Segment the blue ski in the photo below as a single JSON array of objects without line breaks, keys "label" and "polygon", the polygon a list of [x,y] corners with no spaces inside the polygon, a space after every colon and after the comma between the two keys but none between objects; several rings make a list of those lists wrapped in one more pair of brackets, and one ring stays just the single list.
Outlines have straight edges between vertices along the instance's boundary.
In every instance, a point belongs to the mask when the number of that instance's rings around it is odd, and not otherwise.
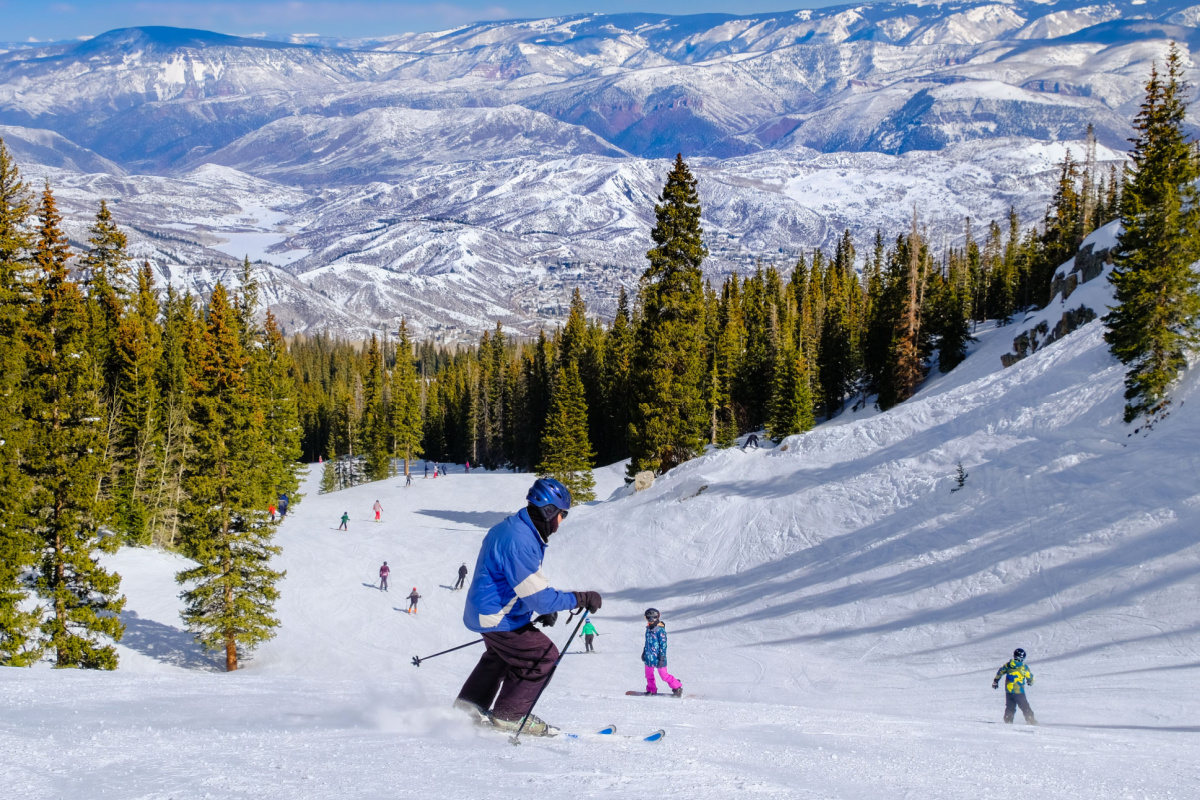
[{"label": "blue ski", "polygon": [[575,739],[583,739],[599,737],[628,739],[633,740],[638,740],[646,742],[657,742],[662,740],[666,735],[666,731],[661,729],[647,736],[639,735],[626,735],[616,734],[616,725],[609,725],[595,733],[587,734],[563,734],[564,738]]}]

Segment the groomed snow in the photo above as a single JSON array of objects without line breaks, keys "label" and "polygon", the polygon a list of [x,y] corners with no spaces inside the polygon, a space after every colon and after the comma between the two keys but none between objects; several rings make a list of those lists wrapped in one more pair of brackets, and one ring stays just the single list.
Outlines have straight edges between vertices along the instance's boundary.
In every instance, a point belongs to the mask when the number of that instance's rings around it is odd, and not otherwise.
[{"label": "groomed snow", "polygon": [[[1200,542],[1200,421],[1192,376],[1178,388],[1175,412],[1148,435],[1121,424],[1121,370],[1105,349],[1100,323],[1092,323],[1004,371],[999,362],[1020,325],[982,329],[967,361],[948,376],[933,375],[916,398],[887,413],[851,412],[777,448],[713,453],[682,466],[639,495],[626,496],[619,465],[599,471],[601,501],[575,511],[551,544],[545,570],[559,588],[603,591],[596,655],[568,654],[537,712],[567,730],[586,732],[612,722],[628,734],[667,729],[665,742],[534,740],[520,747],[472,727],[448,706],[480,652],[475,647],[412,667],[409,659],[473,639],[461,624],[463,594],[448,590],[460,562],[472,564],[483,530],[520,506],[530,476],[479,472],[383,483],[318,496],[318,469],[306,479],[306,497],[280,529],[284,581],[279,634],[233,675],[222,674],[180,628],[172,574],[183,560],[151,550],[126,549],[112,558],[129,599],[118,673],[0,669],[0,796],[30,798],[409,798],[648,797],[712,799],[745,795],[787,798],[1187,798],[1199,784]],[[670,630],[670,667],[694,699],[626,698],[623,691],[641,688],[641,610],[660,607]],[[1030,696],[1042,726],[1001,725],[1002,693],[990,690],[991,675],[1017,645],[1027,648],[1036,680]],[[373,588],[383,559],[394,569],[390,594]],[[416,617],[399,611],[414,584],[424,596]],[[952,492],[957,461],[970,473],[962,491]],[[376,498],[385,506],[381,525],[368,519]],[[351,514],[350,532],[334,531],[343,509]],[[565,640],[565,618],[550,634]]]}]

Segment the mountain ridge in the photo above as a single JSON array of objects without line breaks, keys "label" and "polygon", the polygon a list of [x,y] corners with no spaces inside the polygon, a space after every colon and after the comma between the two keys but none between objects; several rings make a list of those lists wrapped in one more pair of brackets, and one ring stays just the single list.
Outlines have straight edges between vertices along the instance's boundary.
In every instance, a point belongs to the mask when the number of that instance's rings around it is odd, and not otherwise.
[{"label": "mountain ridge", "polygon": [[[21,165],[65,185],[72,215],[110,198],[118,220],[141,231],[138,254],[156,263],[198,268],[250,255],[292,276],[297,308],[325,309],[331,296],[350,304],[338,316],[306,312],[294,318],[298,330],[361,319],[360,333],[409,314],[442,335],[470,337],[500,320],[528,333],[552,324],[575,285],[599,314],[610,314],[617,287],[637,285],[663,162],[682,152],[700,176],[712,277],[750,268],[759,257],[786,269],[803,250],[828,245],[846,227],[860,241],[907,224],[913,202],[925,208],[931,233],[944,242],[961,236],[963,217],[999,218],[1013,205],[1024,220],[1039,219],[1056,175],[1041,154],[1068,142],[1081,159],[1089,126],[1100,143],[1101,161],[1120,162],[1151,62],[1161,60],[1171,36],[1190,54],[1200,7],[1178,3],[1017,3],[875,4],[746,15],[581,15],[471,24],[448,30],[356,40],[280,41],[163,28],[121,29],[88,41],[22,49],[0,55],[0,122],[21,145]],[[194,215],[175,200],[104,192],[160,192],[173,180],[176,190],[199,191]],[[224,216],[226,181],[257,188],[238,211]],[[882,191],[876,203],[860,204],[859,191]],[[814,168],[840,180],[809,181]],[[244,175],[196,170],[216,165]],[[468,288],[450,279],[473,275]],[[910,208],[898,215],[898,193]],[[98,177],[120,170],[122,181]]]}]

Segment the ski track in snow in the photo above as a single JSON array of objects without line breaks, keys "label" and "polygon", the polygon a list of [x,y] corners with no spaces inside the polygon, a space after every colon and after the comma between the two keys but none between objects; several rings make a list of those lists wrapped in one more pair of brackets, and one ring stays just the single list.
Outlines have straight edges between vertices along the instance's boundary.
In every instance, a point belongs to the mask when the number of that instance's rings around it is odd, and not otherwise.
[{"label": "ski track in snow", "polygon": [[[1194,377],[1184,379],[1174,413],[1148,436],[1131,436],[1121,421],[1121,375],[1094,322],[1005,371],[998,361],[1022,326],[981,328],[969,359],[949,376],[932,376],[915,399],[888,413],[851,412],[779,447],[717,453],[689,462],[635,497],[621,486],[622,464],[598,471],[600,502],[578,510],[551,543],[545,570],[558,588],[602,590],[596,655],[570,652],[536,711],[568,731],[587,733],[614,722],[625,735],[669,731],[660,745],[622,739],[532,740],[519,747],[471,725],[449,705],[481,651],[474,647],[411,667],[410,660],[475,638],[460,624],[464,594],[450,591],[462,560],[472,567],[483,531],[521,506],[530,475],[458,471],[404,488],[401,477],[320,497],[316,467],[278,536],[287,575],[278,609],[283,627],[233,676],[182,632],[174,574],[184,559],[153,550],[127,549],[111,557],[129,600],[118,673],[0,669],[0,797],[32,798],[668,797],[895,798],[1187,798],[1200,786],[1200,662],[1199,417]],[[670,634],[670,665],[691,699],[624,697],[641,686],[642,608],[661,608]],[[1027,647],[1036,679],[1030,698],[1042,726],[1001,725],[1003,693],[990,690],[990,677],[1016,646]],[[392,566],[392,592],[373,588],[384,559]],[[413,585],[423,594],[418,615],[402,613]],[[950,492],[959,459],[970,474],[963,491]],[[563,616],[550,633],[561,646],[570,630]],[[352,515],[348,533],[334,530],[343,509]],[[370,520],[375,498],[385,506],[382,524]]]}]

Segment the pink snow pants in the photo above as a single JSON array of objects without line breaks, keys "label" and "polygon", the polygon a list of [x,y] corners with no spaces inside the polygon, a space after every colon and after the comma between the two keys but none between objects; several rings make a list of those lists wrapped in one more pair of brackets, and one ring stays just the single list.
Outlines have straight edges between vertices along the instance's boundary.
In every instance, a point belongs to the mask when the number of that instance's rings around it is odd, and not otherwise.
[{"label": "pink snow pants", "polygon": [[[657,670],[659,675],[668,685],[673,690],[678,689],[682,683],[668,672],[666,667],[658,667]],[[645,668],[645,673],[647,685],[647,692],[653,694],[657,694],[657,687],[655,679],[655,667],[647,665]]]}]

